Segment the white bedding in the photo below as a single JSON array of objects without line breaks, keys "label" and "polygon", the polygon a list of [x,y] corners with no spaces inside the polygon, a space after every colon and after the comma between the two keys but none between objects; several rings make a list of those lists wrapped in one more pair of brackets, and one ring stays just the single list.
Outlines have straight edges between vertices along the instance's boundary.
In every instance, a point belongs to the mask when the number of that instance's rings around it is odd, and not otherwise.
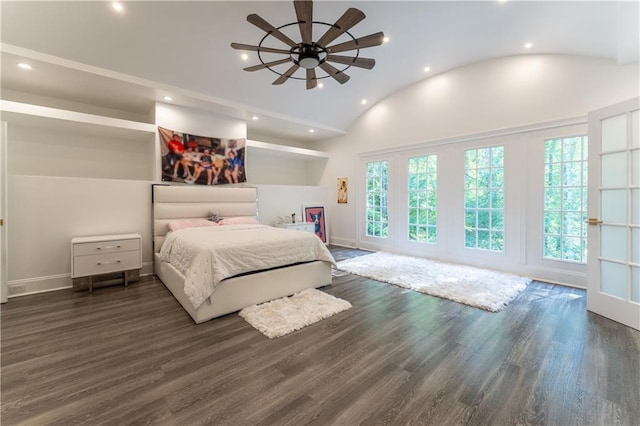
[{"label": "white bedding", "polygon": [[175,267],[186,277],[184,290],[193,306],[197,308],[215,291],[215,287],[224,279],[244,273],[289,265],[296,263],[320,260],[335,264],[335,260],[327,248],[315,234],[266,226],[267,225],[227,225],[215,227],[181,229],[168,234],[159,254],[162,261],[171,263]]}]

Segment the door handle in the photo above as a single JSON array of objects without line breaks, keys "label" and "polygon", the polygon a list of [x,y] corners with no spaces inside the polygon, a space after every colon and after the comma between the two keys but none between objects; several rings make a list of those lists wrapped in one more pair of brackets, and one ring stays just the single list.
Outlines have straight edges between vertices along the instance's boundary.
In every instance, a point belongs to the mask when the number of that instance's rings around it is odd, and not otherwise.
[{"label": "door handle", "polygon": [[602,221],[596,218],[589,218],[589,219],[585,221],[588,225],[598,225],[602,224]]}]

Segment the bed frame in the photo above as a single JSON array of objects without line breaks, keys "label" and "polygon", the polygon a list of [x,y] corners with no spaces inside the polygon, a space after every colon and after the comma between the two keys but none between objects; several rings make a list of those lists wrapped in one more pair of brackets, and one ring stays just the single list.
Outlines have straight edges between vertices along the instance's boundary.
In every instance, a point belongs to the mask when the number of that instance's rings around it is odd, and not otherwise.
[{"label": "bed frame", "polygon": [[172,219],[195,218],[206,218],[211,210],[218,212],[221,217],[244,216],[257,218],[257,188],[240,187],[224,188],[215,188],[202,186],[164,185],[152,185],[153,221],[154,268],[155,273],[189,314],[197,324],[214,318],[231,313],[252,305],[291,295],[308,288],[318,288],[332,283],[331,265],[323,261],[318,261],[269,270],[225,279],[217,287],[211,298],[197,308],[193,306],[184,292],[185,277],[173,266],[159,259],[159,252],[168,232],[167,223]]}]

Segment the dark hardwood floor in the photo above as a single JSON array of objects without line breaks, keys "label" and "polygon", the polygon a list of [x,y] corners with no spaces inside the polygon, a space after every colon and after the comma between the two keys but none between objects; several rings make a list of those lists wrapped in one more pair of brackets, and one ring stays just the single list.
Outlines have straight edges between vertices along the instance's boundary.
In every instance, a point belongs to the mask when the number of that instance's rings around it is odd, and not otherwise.
[{"label": "dark hardwood floor", "polygon": [[[332,285],[322,290],[351,302],[354,308],[284,337],[270,341],[234,313],[197,326],[158,279],[144,279],[127,287],[117,286],[96,289],[94,293],[61,291],[12,299],[1,307],[1,425],[191,424],[268,425],[443,424],[640,425],[640,333],[585,310],[585,291],[535,282],[501,312],[493,313],[348,274],[335,274]],[[332,246],[337,260],[365,253]]]}]

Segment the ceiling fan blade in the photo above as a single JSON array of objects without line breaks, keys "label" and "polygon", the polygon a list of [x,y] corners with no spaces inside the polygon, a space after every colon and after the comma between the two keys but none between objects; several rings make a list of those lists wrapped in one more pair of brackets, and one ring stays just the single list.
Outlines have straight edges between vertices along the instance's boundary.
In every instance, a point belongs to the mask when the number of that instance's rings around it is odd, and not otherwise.
[{"label": "ceiling fan blade", "polygon": [[291,47],[297,46],[297,43],[296,43],[272,25],[256,14],[251,14],[247,16],[247,21],[273,36]]},{"label": "ceiling fan blade", "polygon": [[306,86],[307,90],[317,87],[318,82],[317,81],[315,70],[316,69],[312,68],[306,70]]},{"label": "ceiling fan blade", "polygon": [[295,64],[293,66],[288,69],[288,70],[272,83],[274,85],[278,85],[282,84],[300,68],[299,65]]},{"label": "ceiling fan blade", "polygon": [[294,5],[302,39],[303,43],[308,44],[312,44],[312,28],[313,2],[306,0],[295,0]]},{"label": "ceiling fan blade", "polygon": [[357,57],[353,57],[334,55],[327,55],[326,61],[329,61],[357,67],[368,69],[372,69],[375,65],[375,59]]},{"label": "ceiling fan blade", "polygon": [[366,16],[363,12],[358,9],[353,8],[349,8],[321,38],[317,42],[318,45],[324,47],[343,34],[365,18]]},{"label": "ceiling fan blade", "polygon": [[244,68],[243,69],[243,70],[248,71],[255,71],[263,69],[269,67],[274,66],[285,63],[289,62],[292,60],[289,58],[285,58],[287,59],[283,59],[270,62],[264,63],[257,65]]},{"label": "ceiling fan blade", "polygon": [[341,84],[345,83],[351,78],[347,74],[337,69],[328,63],[323,61],[319,66]]},{"label": "ceiling fan blade", "polygon": [[384,35],[382,31],[377,33],[366,36],[353,40],[342,43],[326,48],[328,53],[337,53],[355,49],[361,49],[380,45],[383,43]]},{"label": "ceiling fan blade", "polygon": [[256,51],[268,53],[273,53],[290,54],[290,51],[282,49],[278,49],[260,46],[249,45],[245,44],[237,43],[231,43],[231,47],[237,50]]}]

